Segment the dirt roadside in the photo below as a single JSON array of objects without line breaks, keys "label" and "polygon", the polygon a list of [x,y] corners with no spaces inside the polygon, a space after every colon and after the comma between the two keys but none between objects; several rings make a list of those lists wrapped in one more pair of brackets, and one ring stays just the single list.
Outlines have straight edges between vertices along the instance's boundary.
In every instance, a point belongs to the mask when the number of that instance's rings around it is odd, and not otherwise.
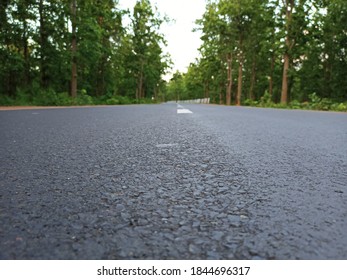
[{"label": "dirt roadside", "polygon": [[110,107],[107,105],[98,105],[96,106],[0,106],[0,111],[4,111],[23,110],[32,110],[49,109],[53,109],[72,108],[82,108],[101,107]]}]

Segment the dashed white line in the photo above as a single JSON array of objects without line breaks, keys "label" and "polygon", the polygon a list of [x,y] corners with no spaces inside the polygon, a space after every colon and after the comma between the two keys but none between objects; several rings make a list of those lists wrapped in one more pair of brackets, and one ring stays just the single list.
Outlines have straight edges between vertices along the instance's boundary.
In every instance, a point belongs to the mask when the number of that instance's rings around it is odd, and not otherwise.
[{"label": "dashed white line", "polygon": [[177,114],[192,114],[193,112],[187,109],[186,109],[182,106],[178,104],[177,105]]}]

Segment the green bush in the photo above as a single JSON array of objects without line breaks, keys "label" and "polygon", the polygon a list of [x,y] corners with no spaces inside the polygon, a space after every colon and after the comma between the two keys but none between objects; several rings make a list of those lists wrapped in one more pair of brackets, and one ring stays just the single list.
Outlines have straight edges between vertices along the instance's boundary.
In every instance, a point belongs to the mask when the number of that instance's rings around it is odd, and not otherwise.
[{"label": "green bush", "polygon": [[74,100],[75,105],[93,105],[94,103],[94,101],[92,97],[88,95],[86,90],[84,89],[82,89],[78,94],[76,100]]},{"label": "green bush", "polygon": [[136,103],[143,104],[154,104],[158,102],[154,99],[150,98],[143,98],[145,99],[140,99],[139,102]]},{"label": "green bush", "polygon": [[137,102],[136,99],[133,99],[126,96],[113,96],[105,101],[106,104],[109,105],[121,105],[138,104],[146,104],[148,103],[148,99],[142,99]]},{"label": "green bush", "polygon": [[258,102],[256,101],[254,101],[250,99],[247,99],[243,101],[243,105],[246,106],[257,106],[258,104]]},{"label": "green bush", "polygon": [[106,99],[106,104],[109,105],[119,105],[120,103],[120,102],[117,98],[113,97],[111,98],[107,100]]},{"label": "green bush", "polygon": [[128,104],[132,104],[133,102],[131,99],[126,96],[119,96],[117,97],[119,100],[119,104],[124,105]]},{"label": "green bush", "polygon": [[274,107],[274,105],[275,105],[271,99],[271,97],[268,91],[265,91],[264,95],[261,97],[259,105],[262,107]]},{"label": "green bush", "polygon": [[[88,95],[86,90],[81,90],[78,94],[77,98],[74,99],[66,92],[57,93],[51,89],[44,90],[34,85],[30,90],[18,89],[15,98],[4,95],[0,95],[0,105],[5,106],[22,106],[26,105],[49,106],[60,106],[83,105],[115,105],[138,104],[152,104],[157,102],[149,98],[137,100],[126,96],[114,95],[111,93],[96,98]],[[309,94],[309,101],[301,103],[297,100],[293,100],[287,105],[280,103],[276,104],[272,101],[269,93],[266,90],[259,102],[248,99],[243,101],[243,106],[254,106],[272,108],[300,109],[311,110],[329,110],[343,112],[347,112],[347,102],[343,103],[334,103],[331,99],[318,97],[316,93]]]},{"label": "green bush", "polygon": [[32,99],[31,95],[32,95],[29,91],[22,89],[17,89],[16,94],[16,96],[14,100],[14,104],[12,105],[23,106],[28,105],[32,105],[33,100]]},{"label": "green bush", "polygon": [[72,105],[72,100],[68,93],[66,92],[61,92],[63,93],[58,93],[56,97],[56,100],[57,106],[67,106]]},{"label": "green bush", "polygon": [[41,90],[39,91],[34,95],[32,104],[34,105],[41,106],[60,106],[83,105],[92,105],[93,103],[93,98],[82,91],[79,93],[76,99],[71,98],[67,92],[57,93],[54,91],[50,89],[46,90]]},{"label": "green bush", "polygon": [[320,108],[321,106],[320,110],[322,110],[326,111],[330,110],[331,105],[332,107],[333,102],[332,100],[327,98],[323,98],[320,103]]},{"label": "green bush", "polygon": [[289,103],[289,108],[294,109],[301,109],[302,107],[301,103],[297,100],[294,100]]},{"label": "green bush", "polygon": [[312,93],[314,94],[309,95],[310,102],[310,109],[317,110],[322,110],[326,111],[330,110],[333,104],[333,102],[331,99],[325,98],[322,99],[317,96],[316,93]]},{"label": "green bush", "polygon": [[271,108],[283,109],[287,109],[291,108],[289,106],[285,104],[279,103],[275,104],[277,103],[272,103],[271,107],[270,105]]},{"label": "green bush", "polygon": [[11,98],[8,96],[4,95],[0,95],[0,106],[11,106],[15,104],[15,101]]},{"label": "green bush", "polygon": [[343,104],[345,103],[335,103],[331,105],[330,108],[331,110],[341,112],[347,112],[347,103]]},{"label": "green bush", "polygon": [[50,89],[47,89],[49,90],[40,90],[34,94],[32,105],[44,106],[57,106],[59,103],[59,99],[57,94],[54,90]]},{"label": "green bush", "polygon": [[311,104],[316,104],[320,102],[321,100],[322,99],[318,97],[316,93],[313,93],[308,96]]},{"label": "green bush", "polygon": [[313,93],[308,96],[309,98],[309,109],[318,110],[320,109],[321,105],[320,106],[321,98],[318,97],[316,93]]},{"label": "green bush", "polygon": [[309,102],[306,101],[306,102],[301,103],[300,107],[301,105],[301,109],[304,109],[309,110],[311,106]]}]

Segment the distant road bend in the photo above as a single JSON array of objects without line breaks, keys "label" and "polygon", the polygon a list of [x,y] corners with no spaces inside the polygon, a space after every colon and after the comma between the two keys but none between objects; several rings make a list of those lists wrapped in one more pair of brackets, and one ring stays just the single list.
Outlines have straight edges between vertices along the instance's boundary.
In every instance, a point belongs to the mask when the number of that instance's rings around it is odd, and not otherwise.
[{"label": "distant road bend", "polygon": [[0,112],[0,259],[347,259],[347,114],[337,113],[279,110],[192,104],[163,104],[155,105],[20,110]]}]

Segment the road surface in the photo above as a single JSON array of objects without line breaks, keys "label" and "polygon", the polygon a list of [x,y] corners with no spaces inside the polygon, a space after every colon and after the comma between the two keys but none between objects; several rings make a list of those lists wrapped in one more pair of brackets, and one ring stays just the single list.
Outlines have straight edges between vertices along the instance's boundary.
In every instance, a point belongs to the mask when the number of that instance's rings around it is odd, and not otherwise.
[{"label": "road surface", "polygon": [[0,112],[0,259],[347,259],[347,114],[320,112],[294,111],[206,105],[189,105],[164,104],[156,105],[22,110]]}]

